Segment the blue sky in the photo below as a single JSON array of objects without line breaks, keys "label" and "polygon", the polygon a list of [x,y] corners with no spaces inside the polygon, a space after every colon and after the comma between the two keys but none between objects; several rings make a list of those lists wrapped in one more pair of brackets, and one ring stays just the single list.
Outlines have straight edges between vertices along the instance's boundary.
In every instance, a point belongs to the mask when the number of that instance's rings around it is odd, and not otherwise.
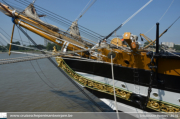
[{"label": "blue sky", "polygon": [[[140,8],[150,0],[97,0],[94,4],[78,22],[81,25],[102,35],[107,35],[111,32],[127,19],[133,14]],[[180,15],[180,0],[176,0],[172,3],[173,0],[153,0],[150,4],[134,17],[126,24],[122,28],[118,30],[117,35],[121,35],[125,32],[130,32],[133,34],[138,35],[141,33],[145,33],[155,25],[156,23],[162,16],[168,8],[171,3],[173,4],[160,22],[160,33],[170,26]],[[35,4],[36,4],[70,20],[73,21],[77,18],[79,14],[90,0],[36,0]],[[168,30],[169,31],[160,38],[160,42],[173,42],[176,44],[180,44],[180,19]],[[0,27],[2,28],[9,34],[11,34],[12,28],[12,24],[11,19],[0,12],[0,20],[1,18]],[[150,31],[146,35],[153,40],[155,39],[156,28],[155,27]],[[34,38],[38,44],[43,44],[43,39],[38,37],[39,36],[34,35],[29,32]],[[15,37],[19,38],[18,32],[16,28]],[[62,28],[60,25],[58,27]],[[32,1],[34,0],[27,0]],[[15,0],[10,0],[13,1]]]}]

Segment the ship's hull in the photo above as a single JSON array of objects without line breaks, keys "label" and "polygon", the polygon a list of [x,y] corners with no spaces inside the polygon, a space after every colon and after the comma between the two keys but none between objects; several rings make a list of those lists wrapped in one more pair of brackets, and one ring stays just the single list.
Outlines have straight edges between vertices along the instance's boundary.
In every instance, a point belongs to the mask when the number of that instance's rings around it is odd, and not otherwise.
[{"label": "ship's hull", "polygon": [[[69,67],[75,71],[86,73],[111,79],[112,77],[111,64],[95,60],[89,60],[91,59],[85,60],[81,59],[63,58],[66,63]],[[118,81],[122,81],[127,83],[136,84],[142,86],[149,86],[150,78],[150,70],[138,69],[137,71],[139,75],[138,80],[137,79],[133,79],[135,78],[134,69],[132,68],[125,67],[118,65],[113,65],[114,74],[114,78]],[[180,93],[180,85],[179,87],[180,81],[180,77],[178,76],[162,74],[158,73],[157,79],[156,81],[154,76],[152,87],[157,89],[169,91],[173,92]]]},{"label": "ship's hull", "polygon": [[[151,104],[152,108],[146,108],[142,109],[142,107],[145,102],[147,98],[148,91],[150,79],[150,74],[151,74],[150,70],[148,70],[138,69],[138,75],[139,73],[138,81],[134,77],[134,70],[133,68],[123,67],[118,65],[114,65],[113,68],[114,69],[115,87],[122,89],[122,90],[132,92],[130,99],[132,101],[128,101],[123,99],[117,98],[118,103],[120,111],[124,111],[128,110],[134,112],[133,110],[148,111],[148,112],[157,111],[162,111],[161,109],[163,104],[170,104],[170,106],[174,107],[174,111],[176,110],[180,110],[179,105],[180,107],[180,88],[178,85],[180,82],[179,77],[177,76],[161,74],[159,72],[158,76],[158,80],[153,79],[152,91],[150,97],[152,99],[157,100],[153,102],[155,105]],[[87,59],[81,59],[63,58],[67,65],[77,73],[85,77],[98,82],[109,85],[113,85],[112,77],[111,64],[93,60]],[[110,95],[101,91],[94,90],[89,88],[87,88],[87,89],[107,104],[113,109],[115,109],[114,107],[114,103],[111,103],[114,99],[113,95]],[[138,99],[142,103],[136,103]],[[156,105],[156,101],[159,102],[162,102],[157,105]],[[165,112],[169,110],[167,108],[167,110]],[[125,107],[122,109],[120,108]]]}]

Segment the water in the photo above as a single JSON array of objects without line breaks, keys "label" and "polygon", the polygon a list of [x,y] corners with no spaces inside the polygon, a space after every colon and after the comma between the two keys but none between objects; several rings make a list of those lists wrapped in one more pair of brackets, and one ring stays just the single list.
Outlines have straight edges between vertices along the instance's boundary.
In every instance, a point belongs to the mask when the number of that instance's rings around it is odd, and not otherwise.
[{"label": "water", "polygon": [[[47,59],[41,59],[39,60],[29,61],[17,63],[0,65],[0,112],[99,112],[100,110],[79,91],[74,85],[70,83],[62,73]],[[110,108],[92,94],[88,93],[95,101],[105,111],[112,111]],[[19,57],[27,56],[20,54],[13,54],[12,53],[10,57],[7,53],[0,53],[0,59]]]}]

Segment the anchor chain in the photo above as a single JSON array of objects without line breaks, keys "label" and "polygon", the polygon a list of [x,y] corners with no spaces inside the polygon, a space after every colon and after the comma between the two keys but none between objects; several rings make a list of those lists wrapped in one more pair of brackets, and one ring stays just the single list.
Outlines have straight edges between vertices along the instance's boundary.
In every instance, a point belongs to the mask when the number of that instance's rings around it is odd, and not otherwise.
[{"label": "anchor chain", "polygon": [[150,79],[148,90],[148,95],[147,95],[144,107],[146,107],[148,102],[150,98],[150,95],[152,91],[152,88],[153,76],[154,73],[152,69],[151,68]]},{"label": "anchor chain", "polygon": [[144,109],[146,107],[150,98],[150,95],[152,91],[152,85],[154,76],[154,72],[153,69],[157,69],[157,65],[156,67],[154,60],[154,56],[152,52],[150,52],[151,60],[150,64],[149,65],[150,70],[151,68],[150,76],[150,80],[148,90],[148,94],[146,98],[145,104],[144,105]]}]

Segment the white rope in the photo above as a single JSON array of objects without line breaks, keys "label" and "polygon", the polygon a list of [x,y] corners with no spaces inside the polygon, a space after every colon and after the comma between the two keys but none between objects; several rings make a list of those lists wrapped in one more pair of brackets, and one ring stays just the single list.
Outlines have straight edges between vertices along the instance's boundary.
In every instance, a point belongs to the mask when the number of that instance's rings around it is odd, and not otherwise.
[{"label": "white rope", "polygon": [[29,57],[29,55],[36,56],[45,56],[45,54],[39,54],[31,53],[23,52],[11,51],[12,53],[23,54],[27,54]]},{"label": "white rope", "polygon": [[166,51],[173,55],[174,55],[178,57],[180,57],[180,55],[177,55],[173,53],[168,51],[169,50],[164,50]]},{"label": "white rope", "polygon": [[[161,20],[167,12],[171,6],[174,1],[175,0],[173,0],[168,8],[159,20],[158,22],[162,21]],[[150,31],[155,27],[155,25],[145,33],[146,34]]]},{"label": "white rope", "polygon": [[51,53],[53,53],[48,51],[42,50],[40,50],[36,48],[29,47],[20,45],[9,43],[7,43],[15,46],[17,46],[22,47],[34,50],[43,51],[44,52]]},{"label": "white rope", "polygon": [[15,46],[17,46],[22,47],[34,50],[43,51],[44,52],[51,53],[53,53],[48,51],[42,50],[40,50],[36,48],[29,47],[20,45],[9,43],[7,43]]},{"label": "white rope", "polygon": [[[8,58],[9,61],[10,60],[23,59],[28,58],[40,56],[46,56],[44,55],[37,55],[30,53],[26,53],[20,52],[12,51],[10,52],[21,54],[29,54],[34,56],[19,57],[13,58]],[[0,59],[0,61],[4,61],[7,60],[7,59]]]},{"label": "white rope", "polygon": [[136,12],[130,17],[125,21],[122,23],[122,27],[124,25],[137,14],[149,4],[154,0],[151,0],[148,2]]},{"label": "white rope", "polygon": [[55,56],[59,56],[57,55],[45,55],[47,56],[36,57],[36,56],[29,58],[18,59],[12,60],[13,59],[8,60],[10,59],[6,59],[6,61],[2,61],[1,60],[0,65],[4,64],[8,64],[13,63],[22,62],[34,60],[40,59],[47,58]]},{"label": "white rope", "polygon": [[175,56],[180,57],[180,55],[177,55],[161,47],[161,49],[162,49],[171,54]]},{"label": "white rope", "polygon": [[173,55],[174,55],[178,57],[180,57],[180,55],[177,55],[173,53],[168,51],[169,50],[164,50],[166,51]]},{"label": "white rope", "polygon": [[82,13],[81,17],[85,14],[90,7],[97,1],[95,0],[89,5],[89,7]]},{"label": "white rope", "polygon": [[121,46],[117,46],[113,44],[110,45],[117,47],[119,50],[119,47],[122,51],[123,50],[127,52],[131,52],[131,49],[129,49],[126,47]]},{"label": "white rope", "polygon": [[[87,7],[88,4],[90,3],[91,0],[88,3],[85,8],[82,10],[82,12],[79,14],[79,17],[75,20],[78,21],[87,11],[97,1],[95,0]],[[86,7],[87,7],[87,8]],[[86,8],[86,9],[85,9]]]},{"label": "white rope", "polygon": [[119,117],[117,104],[116,97],[115,87],[114,80],[114,74],[113,67],[112,54],[111,56],[111,66],[112,74],[113,84],[114,96],[115,104],[114,104],[116,107],[117,119],[121,119]]},{"label": "white rope", "polygon": [[77,20],[78,20],[80,16],[85,9],[91,1],[91,0],[88,2],[88,3],[80,13],[76,19]]}]

